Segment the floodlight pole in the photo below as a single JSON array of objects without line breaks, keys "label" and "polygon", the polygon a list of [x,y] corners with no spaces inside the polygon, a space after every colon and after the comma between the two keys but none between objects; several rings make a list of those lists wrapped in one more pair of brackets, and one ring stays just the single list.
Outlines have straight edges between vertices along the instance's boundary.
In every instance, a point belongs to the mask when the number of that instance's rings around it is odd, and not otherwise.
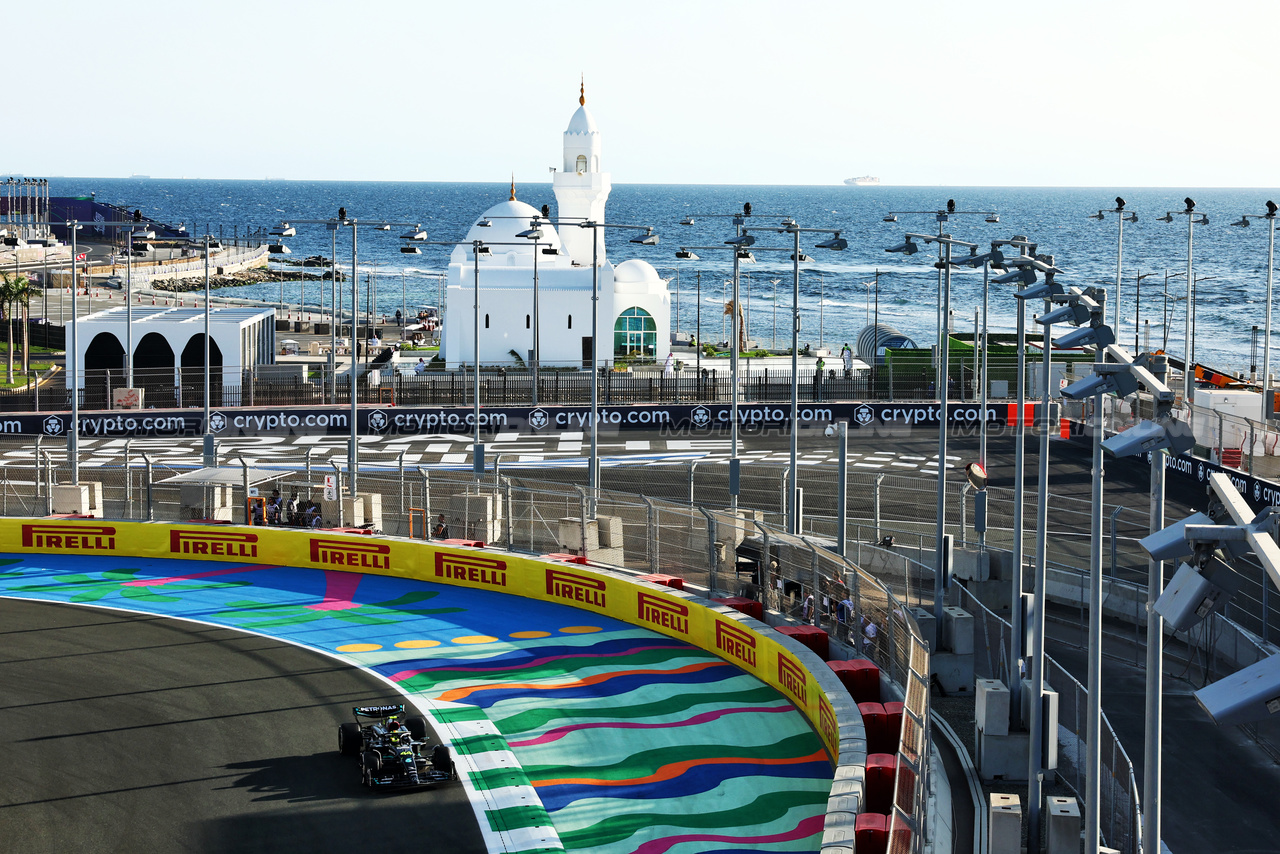
[{"label": "floodlight pole", "polygon": [[943,635],[945,582],[944,571],[946,516],[946,469],[949,366],[949,325],[952,242],[946,234],[938,238],[944,246],[942,320],[940,327],[938,365],[939,415],[937,511],[934,586],[934,612],[936,635],[935,649],[940,649]]},{"label": "floodlight pole", "polygon": [[[1142,835],[1145,850],[1161,851],[1161,802],[1163,654],[1164,630],[1163,618],[1153,607],[1162,594],[1164,585],[1163,562],[1151,558],[1149,562],[1147,594],[1146,679],[1144,746],[1143,817]],[[1164,501],[1166,450],[1156,449],[1150,453],[1150,502],[1149,533],[1153,534],[1164,528]],[[1167,357],[1159,354],[1151,364],[1152,372],[1161,382],[1165,381]]]},{"label": "floodlight pole", "polygon": [[[1103,592],[1102,566],[1103,466],[1104,403],[1107,392],[1100,387],[1093,399],[1094,405],[1092,448],[1092,489],[1090,513],[1090,568],[1088,650],[1088,702],[1086,722],[1086,747],[1085,850],[1092,852],[1097,851],[1101,840],[1100,815],[1101,746],[1099,740],[1101,725],[1102,614]],[[1096,317],[1105,319],[1105,290],[1098,289],[1095,301],[1100,305]],[[1105,347],[1099,343],[1095,345],[1095,372],[1105,361]]]},{"label": "floodlight pole", "polygon": [[68,450],[71,461],[72,485],[79,485],[78,433],[79,413],[79,385],[78,376],[80,369],[78,347],[78,276],[79,266],[78,259],[77,232],[82,226],[78,221],[67,221],[67,227],[71,233],[73,280],[71,314],[71,345],[68,349],[68,360],[71,383],[71,423],[68,438]]},{"label": "floodlight pole", "polygon": [[[1043,360],[1041,379],[1041,393],[1040,444],[1038,466],[1036,550],[1033,608],[1030,627],[1032,639],[1031,696],[1031,712],[1029,724],[1028,813],[1029,851],[1040,851],[1041,812],[1045,770],[1043,766],[1045,733],[1044,729],[1045,613],[1044,597],[1047,573],[1047,537],[1051,359],[1051,324],[1045,324],[1042,338]],[[1045,301],[1046,313],[1050,308],[1051,302],[1047,295]]]},{"label": "floodlight pole", "polygon": [[125,354],[126,372],[126,384],[129,389],[134,388],[132,333],[132,262],[133,251],[132,246],[133,230],[131,226],[127,231],[126,304],[126,350]]},{"label": "floodlight pole", "polygon": [[348,456],[349,484],[349,494],[354,497],[357,493],[358,463],[358,402],[357,393],[358,337],[358,276],[357,272],[358,246],[358,219],[350,218],[346,223],[351,226],[352,238],[351,315],[352,319],[351,338],[352,342],[350,376],[350,430]]},{"label": "floodlight pole", "polygon": [[211,330],[210,315],[210,261],[209,257],[210,247],[210,236],[206,233],[205,240],[204,276],[205,294],[204,327],[204,342],[203,375],[204,389],[203,399],[204,409],[204,433],[206,437],[210,436],[211,399],[210,378],[210,334]]},{"label": "floodlight pole", "polygon": [[[800,229],[793,228],[793,291],[791,343],[791,378],[789,456],[789,476],[788,485],[790,492],[787,505],[788,523],[788,532],[794,536],[798,535],[800,530],[797,501],[798,489],[798,337],[800,326],[799,291],[800,285]],[[846,477],[843,468],[840,474],[841,478]],[[840,534],[845,534],[842,527]]]},{"label": "floodlight pole", "polygon": [[474,273],[473,298],[473,369],[474,373],[473,390],[473,415],[474,427],[473,450],[473,470],[478,481],[482,477],[484,449],[480,442],[480,377],[479,352],[479,262],[483,241],[476,239],[472,241]]},{"label": "floodlight pole", "polygon": [[[730,511],[736,521],[740,486],[739,435],[739,356],[740,328],[739,324],[742,317],[740,302],[740,268],[739,247],[735,245],[733,251],[731,334],[731,450],[729,463],[730,491]],[[742,234],[741,220],[735,219],[737,234]],[[793,390],[795,387],[795,378],[793,373]]]}]

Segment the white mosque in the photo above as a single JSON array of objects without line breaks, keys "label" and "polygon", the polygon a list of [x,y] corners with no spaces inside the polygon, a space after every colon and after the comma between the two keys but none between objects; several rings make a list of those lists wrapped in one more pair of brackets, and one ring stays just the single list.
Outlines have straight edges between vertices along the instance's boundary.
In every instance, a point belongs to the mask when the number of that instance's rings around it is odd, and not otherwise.
[{"label": "white mosque", "polygon": [[[537,322],[534,317],[535,242],[519,235],[542,215],[535,208],[516,199],[513,183],[510,199],[484,211],[450,255],[442,357],[450,370],[475,363],[477,327],[480,365],[511,365],[519,359],[530,365],[535,354],[535,325],[539,365],[546,367],[589,367],[592,350],[592,264],[595,251],[599,300],[599,359],[606,364],[626,355],[663,363],[670,350],[670,295],[665,281],[646,260],[627,260],[614,267],[606,257],[604,229],[579,228],[576,223],[586,221],[605,223],[605,205],[612,187],[609,173],[602,171],[601,133],[586,106],[584,92],[563,136],[563,168],[554,174],[553,188],[558,209],[551,214],[559,229],[542,218],[536,258]],[[484,242],[477,270],[473,240]]]}]

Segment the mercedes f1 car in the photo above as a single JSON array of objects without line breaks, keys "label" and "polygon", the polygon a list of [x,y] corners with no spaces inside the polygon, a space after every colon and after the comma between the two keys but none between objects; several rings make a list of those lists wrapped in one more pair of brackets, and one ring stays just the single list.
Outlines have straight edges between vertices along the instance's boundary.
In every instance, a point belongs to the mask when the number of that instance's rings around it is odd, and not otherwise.
[{"label": "mercedes f1 car", "polygon": [[448,747],[442,744],[431,745],[428,739],[428,726],[425,717],[406,715],[404,704],[353,707],[354,722],[345,722],[339,725],[338,744],[341,755],[359,756],[362,782],[371,789],[416,787],[457,780],[457,772]]}]

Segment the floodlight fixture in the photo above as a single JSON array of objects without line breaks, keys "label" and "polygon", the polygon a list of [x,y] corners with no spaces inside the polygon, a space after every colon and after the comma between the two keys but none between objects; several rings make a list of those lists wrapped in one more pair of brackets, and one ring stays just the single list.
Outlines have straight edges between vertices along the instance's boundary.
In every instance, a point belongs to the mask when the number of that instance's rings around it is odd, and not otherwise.
[{"label": "floodlight fixture", "polygon": [[743,249],[738,249],[736,252],[736,256],[740,262],[755,263],[757,258],[750,251]]},{"label": "floodlight fixture", "polygon": [[727,245],[742,247],[748,247],[752,245],[756,242],[755,236],[745,232],[723,242]]},{"label": "floodlight fixture", "polygon": [[485,218],[480,219],[482,220],[477,221],[476,226],[479,227],[491,227],[492,223],[489,219]]},{"label": "floodlight fixture", "polygon": [[991,214],[986,217],[985,222],[993,224],[1000,222],[1000,218],[998,214]]},{"label": "floodlight fixture", "polygon": [[1088,307],[1077,301],[1067,304],[1043,314],[1036,318],[1036,322],[1045,325],[1068,322],[1075,326],[1079,326],[1089,321],[1091,315]]},{"label": "floodlight fixture", "polygon": [[1249,227],[1250,223],[1247,217],[1242,215],[1241,220],[1236,222],[1230,223],[1230,225],[1240,227]]},{"label": "floodlight fixture", "polygon": [[1280,713],[1280,655],[1273,655],[1235,673],[1194,692],[1195,699],[1218,725],[1246,724],[1267,720]]},{"label": "floodlight fixture", "polygon": [[842,251],[848,249],[848,241],[840,236],[840,232],[835,232],[834,236],[830,239],[817,243],[816,248],[828,250]]},{"label": "floodlight fixture", "polygon": [[1105,219],[1105,215],[1104,211],[1100,210],[1095,214],[1091,215],[1087,215],[1086,218],[1092,219],[1100,221]]},{"label": "floodlight fixture", "polygon": [[415,246],[402,245],[399,251],[403,254],[414,254],[418,255],[422,254],[421,250]]},{"label": "floodlight fixture", "polygon": [[287,237],[296,236],[296,229],[287,222],[282,221],[276,226],[271,229],[269,233],[274,236]]},{"label": "floodlight fixture", "polygon": [[977,490],[982,490],[986,488],[988,481],[988,475],[983,465],[975,462],[967,464],[965,468],[966,477],[969,483]]},{"label": "floodlight fixture", "polygon": [[659,244],[659,236],[653,233],[653,228],[646,228],[645,234],[630,238],[629,242],[641,245],[650,246]]},{"label": "floodlight fixture", "polygon": [[[1152,608],[1176,631],[1188,630],[1222,607],[1240,587],[1243,578],[1208,545],[1199,546],[1192,563],[1182,563]],[[1200,527],[1211,528],[1226,527],[1209,525]],[[1195,530],[1193,525],[1187,531]]]},{"label": "floodlight fixture", "polygon": [[375,230],[387,231],[391,231],[391,225],[385,222],[375,227]]},{"label": "floodlight fixture", "polygon": [[912,255],[917,253],[920,247],[914,243],[911,238],[907,238],[904,243],[897,246],[885,249],[886,252],[893,253],[899,253],[907,255]]},{"label": "floodlight fixture", "polygon": [[291,250],[285,245],[281,243],[268,244],[268,250],[269,254],[291,254]]},{"label": "floodlight fixture", "polygon": [[[1136,378],[1127,370],[1127,366],[1116,366],[1126,368],[1122,371],[1113,373],[1094,373],[1061,389],[1062,396],[1072,399],[1081,399],[1100,394],[1113,393],[1120,397],[1126,397],[1138,391],[1139,384]],[[1095,369],[1103,366],[1098,364]]]},{"label": "floodlight fixture", "polygon": [[1174,220],[1171,213],[1166,213],[1165,217],[1158,217],[1157,220],[1158,221],[1166,223],[1170,223]]},{"label": "floodlight fixture", "polygon": [[[1036,273],[1032,268],[1025,267],[1015,269],[1009,272],[991,279],[991,283],[1000,285],[1011,284],[1034,285],[1037,279]],[[1024,289],[1015,293],[1016,297],[1025,299],[1029,298]],[[1040,288],[1048,288],[1050,284],[1046,283]],[[1034,296],[1044,295],[1038,293]]]},{"label": "floodlight fixture", "polygon": [[[811,262],[813,258],[801,252],[798,257],[800,262]],[[797,256],[794,252],[788,257],[793,261],[797,260]]]},{"label": "floodlight fixture", "polygon": [[1083,326],[1057,339],[1055,343],[1058,347],[1067,349],[1078,348],[1088,346],[1105,347],[1115,343],[1115,334],[1109,326],[1101,324],[1097,325]]},{"label": "floodlight fixture", "polygon": [[883,217],[881,221],[888,223],[898,222],[898,218],[895,214],[890,214]]},{"label": "floodlight fixture", "polygon": [[515,236],[532,240],[540,240],[543,235],[542,229],[535,227],[530,228],[517,233]]},{"label": "floodlight fixture", "polygon": [[700,260],[700,257],[690,250],[680,249],[675,253],[675,257],[679,260],[684,260],[695,261]]},{"label": "floodlight fixture", "polygon": [[415,225],[413,228],[400,235],[400,239],[411,240],[426,240],[428,236],[427,232],[418,225]]},{"label": "floodlight fixture", "polygon": [[1169,419],[1162,423],[1145,419],[1138,424],[1102,441],[1102,447],[1104,451],[1116,457],[1124,457],[1165,450],[1175,455],[1188,452],[1194,447],[1195,439],[1188,422]]},{"label": "floodlight fixture", "polygon": [[486,245],[481,244],[475,247],[474,254],[481,257],[492,256],[492,251],[490,247]]},{"label": "floodlight fixture", "polygon": [[690,216],[686,216],[685,218],[681,220],[679,224],[686,226],[690,226],[694,225],[696,221],[694,217]]}]

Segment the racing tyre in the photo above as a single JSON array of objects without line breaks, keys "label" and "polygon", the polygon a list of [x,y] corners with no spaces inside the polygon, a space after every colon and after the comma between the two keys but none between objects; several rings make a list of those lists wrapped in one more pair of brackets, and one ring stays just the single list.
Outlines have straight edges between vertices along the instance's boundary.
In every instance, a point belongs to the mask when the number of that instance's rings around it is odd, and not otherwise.
[{"label": "racing tyre", "polygon": [[422,716],[410,716],[405,719],[406,726],[412,738],[419,741],[426,739],[428,731],[428,724],[426,718]]},{"label": "racing tyre", "polygon": [[351,722],[344,722],[339,725],[338,736],[338,748],[341,755],[357,755],[361,752],[363,738],[359,724]]},{"label": "racing tyre", "polygon": [[449,748],[441,744],[437,744],[432,751],[431,760],[433,768],[438,772],[450,775],[452,779],[455,775],[454,764],[452,760]]},{"label": "racing tyre", "polygon": [[381,770],[381,755],[375,751],[364,751],[361,755],[361,767],[362,781],[367,787],[371,788],[375,787],[374,778]]}]

